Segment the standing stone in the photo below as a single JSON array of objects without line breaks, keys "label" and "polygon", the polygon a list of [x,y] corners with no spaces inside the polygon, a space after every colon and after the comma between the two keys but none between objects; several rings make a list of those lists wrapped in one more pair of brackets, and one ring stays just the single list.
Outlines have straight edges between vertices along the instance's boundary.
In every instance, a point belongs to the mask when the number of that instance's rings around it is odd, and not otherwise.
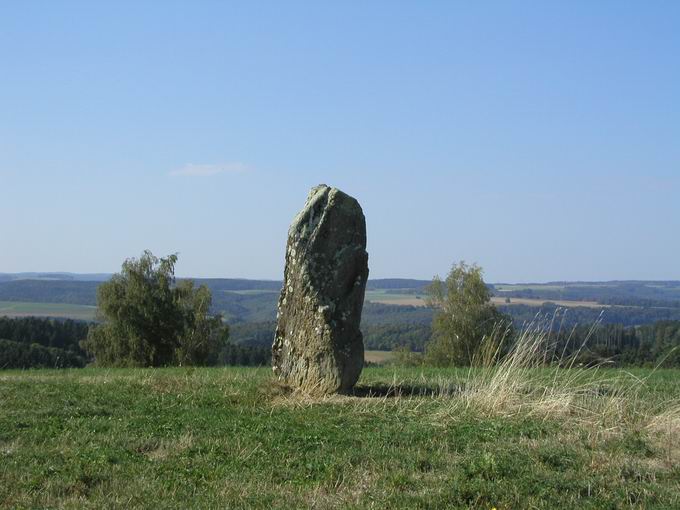
[{"label": "standing stone", "polygon": [[364,351],[360,322],[368,273],[365,218],[358,201],[337,189],[321,185],[311,189],[304,207],[292,222],[288,235],[284,284],[279,300],[276,332],[272,348],[274,373],[286,384],[306,392],[325,394],[350,390],[358,379],[363,367]]}]

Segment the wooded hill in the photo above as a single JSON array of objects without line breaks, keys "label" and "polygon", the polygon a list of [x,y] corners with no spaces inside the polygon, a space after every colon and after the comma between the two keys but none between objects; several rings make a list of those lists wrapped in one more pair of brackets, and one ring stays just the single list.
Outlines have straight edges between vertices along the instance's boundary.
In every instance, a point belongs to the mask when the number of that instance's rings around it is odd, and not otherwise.
[{"label": "wooded hill", "polygon": [[[665,321],[680,321],[680,282],[636,282],[553,282],[545,284],[496,284],[490,286],[495,295],[513,298],[526,297],[546,300],[585,300],[602,302],[603,306],[572,306],[561,315],[560,326],[567,329],[597,322],[625,327],[640,326]],[[214,279],[195,279],[196,285],[205,284],[211,289],[213,297],[213,311],[222,313],[231,327],[232,344],[265,347],[269,346],[273,335],[280,280]],[[389,350],[397,346],[407,346],[416,351],[422,350],[431,336],[432,310],[423,307],[376,303],[366,301],[362,319],[362,327],[366,349]],[[87,275],[65,275],[49,273],[0,276],[0,301],[36,303],[53,303],[96,306],[96,293],[101,281],[86,281]],[[429,281],[408,279],[375,279],[368,282],[367,291],[380,291],[382,296],[399,295],[421,295]],[[501,311],[511,316],[518,327],[530,322],[538,315],[547,316],[554,314],[559,307],[548,302],[538,306],[512,304],[497,306]],[[235,358],[246,354],[235,351],[229,355]],[[606,306],[616,302],[637,304]],[[54,348],[47,342],[46,347]]]}]

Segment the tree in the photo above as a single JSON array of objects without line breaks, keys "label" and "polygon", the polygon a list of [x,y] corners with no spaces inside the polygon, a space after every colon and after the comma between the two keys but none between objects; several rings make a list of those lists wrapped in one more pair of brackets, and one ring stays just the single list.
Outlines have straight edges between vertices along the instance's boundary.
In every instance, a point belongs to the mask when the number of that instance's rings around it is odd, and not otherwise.
[{"label": "tree", "polygon": [[460,365],[469,366],[479,360],[480,347],[485,339],[501,341],[508,337],[511,324],[510,318],[499,312],[491,302],[491,292],[483,280],[481,268],[475,264],[471,265],[461,262],[454,265],[444,282],[437,276],[427,289],[428,297],[427,304],[435,309],[432,326],[432,340],[426,345],[426,359],[429,363],[442,366]]},{"label": "tree", "polygon": [[102,366],[159,366],[188,364],[199,365],[214,363],[221,347],[228,337],[228,330],[222,323],[221,316],[210,316],[211,294],[208,288],[204,286],[194,289],[193,282],[185,281],[176,284],[174,274],[177,254],[158,259],[148,250],[138,259],[128,259],[123,263],[121,273],[114,275],[111,280],[99,286],[97,293],[98,311],[103,322],[91,328],[82,346],[95,357],[96,364]]},{"label": "tree", "polygon": [[184,334],[176,352],[177,359],[180,365],[217,365],[220,351],[229,339],[229,328],[223,324],[221,315],[212,316],[209,314],[212,302],[211,291],[204,285],[194,289],[193,281],[183,280],[177,287],[185,318],[184,329]]}]

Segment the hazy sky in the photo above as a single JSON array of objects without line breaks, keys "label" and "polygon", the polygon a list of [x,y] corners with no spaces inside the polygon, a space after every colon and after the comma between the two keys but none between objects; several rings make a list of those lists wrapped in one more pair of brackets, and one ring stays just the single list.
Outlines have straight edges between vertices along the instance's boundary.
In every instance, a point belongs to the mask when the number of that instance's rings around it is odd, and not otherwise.
[{"label": "hazy sky", "polygon": [[179,251],[179,275],[281,279],[287,228],[313,184],[335,185],[359,199],[367,216],[371,277],[428,277],[443,273],[460,258],[482,264],[488,281],[518,281],[632,279],[680,279],[680,1],[461,2],[361,1],[312,2],[120,1],[110,2],[20,1],[0,3],[0,272],[37,271],[112,272],[147,248],[160,255]]}]

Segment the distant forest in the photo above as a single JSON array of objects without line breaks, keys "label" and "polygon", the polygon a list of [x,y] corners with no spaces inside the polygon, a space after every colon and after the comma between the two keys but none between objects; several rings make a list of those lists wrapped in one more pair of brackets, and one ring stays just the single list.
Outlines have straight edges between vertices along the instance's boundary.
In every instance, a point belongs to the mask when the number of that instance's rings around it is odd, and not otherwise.
[{"label": "distant forest", "polygon": [[[522,286],[490,286],[496,295],[511,298],[531,298],[547,301],[542,307],[531,307],[519,304],[499,307],[520,325],[538,312],[551,314],[555,307],[548,302],[557,300],[595,301],[603,304],[603,308],[573,307],[568,320],[573,324],[594,322],[603,310],[602,322],[630,326],[670,320],[680,320],[680,282],[611,282],[606,284],[568,284],[561,287],[557,284]],[[230,279],[195,279],[197,285],[206,284],[213,294],[213,312],[220,312],[231,325],[246,322],[267,322],[275,319],[280,281]],[[0,301],[78,304],[96,306],[96,292],[100,282],[94,281],[52,280],[11,280],[0,282]],[[364,313],[366,326],[379,322],[402,323],[412,323],[417,315],[425,322],[430,323],[431,312],[415,312],[408,307],[367,303]],[[389,294],[421,294],[427,282],[420,280],[385,279],[381,280],[369,280],[368,290],[382,290]],[[517,287],[521,290],[506,290]]]},{"label": "distant forest", "polygon": [[[37,318],[10,318],[0,317],[0,369],[57,368],[81,368],[91,361],[79,343],[87,337],[90,324],[80,321]],[[269,345],[242,345],[227,343],[218,356],[218,364],[226,365],[261,366],[270,364],[271,354]]]},{"label": "distant forest", "polygon": [[27,318],[13,319],[0,317],[0,368],[62,368],[83,367],[87,364],[86,354],[80,347],[79,342],[87,336],[89,325],[84,322],[69,320],[54,320],[31,317]]},{"label": "distant forest", "polygon": [[[554,282],[549,284],[489,285],[494,295],[512,298],[531,298],[545,301],[542,306],[507,304],[498,306],[499,310],[510,315],[519,330],[538,316],[548,317],[559,312],[559,336],[569,332],[573,340],[584,339],[582,331],[590,331],[592,325],[598,323],[582,358],[609,359],[618,364],[635,365],[656,363],[679,343],[676,326],[680,323],[680,282],[632,282],[576,283]],[[205,284],[212,290],[214,312],[222,313],[230,326],[230,342],[218,358],[222,364],[265,365],[269,363],[269,351],[275,327],[276,307],[281,281],[233,279],[197,279],[195,284]],[[87,335],[88,325],[78,321],[30,318],[13,320],[0,318],[0,368],[37,366],[48,367],[84,366],[89,360],[78,344]],[[406,346],[413,351],[422,351],[431,337],[432,309],[421,307],[366,302],[361,324],[366,350],[391,350]],[[62,279],[58,275],[44,274],[34,279],[24,279],[11,275],[0,275],[0,301],[95,305],[97,288],[106,275],[97,275],[100,281],[84,281],[82,274]],[[386,293],[421,295],[428,282],[423,280],[385,279],[369,280],[367,289]],[[550,302],[561,300],[601,302],[603,307],[577,306],[563,309]],[[665,363],[677,363],[673,353]]]},{"label": "distant forest", "polygon": [[[550,341],[557,360],[565,356],[575,356],[575,362],[587,364],[602,363],[613,366],[653,366],[680,367],[680,321],[663,321],[642,326],[625,327],[621,325],[603,324],[566,327],[558,314]],[[32,318],[9,319],[0,317],[0,368],[73,368],[84,367],[90,360],[80,346],[80,341],[86,337],[89,325],[79,321]],[[233,340],[224,347],[218,358],[219,365],[265,366],[269,364],[271,359],[270,347],[275,326],[274,322],[260,323],[241,323],[232,328]],[[418,321],[397,325],[386,323],[372,324],[364,327],[366,349],[386,350],[406,346],[415,351],[422,351],[430,333],[430,327]]]},{"label": "distant forest", "polygon": [[[680,366],[680,321],[662,321],[641,326],[625,326],[614,324],[585,324],[578,326],[569,326],[557,320],[550,340],[556,353],[572,356],[576,356],[576,362],[585,364],[602,363],[613,366],[655,366],[659,364],[666,367]],[[431,328],[429,324],[378,324],[362,327],[366,350],[393,350],[399,347],[406,347],[415,352],[422,352],[431,335]],[[245,345],[266,347],[270,345],[276,323],[245,323],[233,327],[234,341]]]},{"label": "distant forest", "polygon": [[646,307],[667,307],[680,308],[680,281],[622,281],[620,282],[586,283],[575,283],[555,282],[546,284],[524,285],[509,285],[497,284],[491,286],[496,296],[507,297],[538,299],[548,301],[570,300],[579,301],[592,301],[605,305],[639,306]]}]

